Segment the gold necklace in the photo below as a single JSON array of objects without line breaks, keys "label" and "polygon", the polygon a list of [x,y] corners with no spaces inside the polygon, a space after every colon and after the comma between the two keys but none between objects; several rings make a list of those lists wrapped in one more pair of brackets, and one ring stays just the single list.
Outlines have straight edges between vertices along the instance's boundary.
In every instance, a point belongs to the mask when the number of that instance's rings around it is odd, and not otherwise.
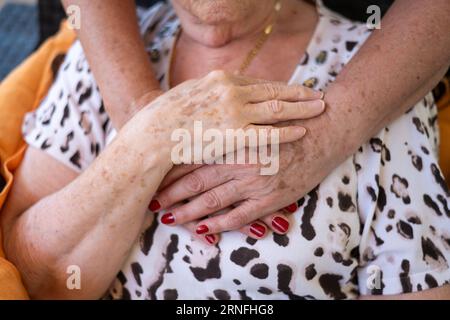
[{"label": "gold necklace", "polygon": [[[238,69],[235,71],[239,75],[244,75],[247,70],[253,61],[269,38],[273,31],[273,29],[277,19],[282,6],[281,3],[282,0],[277,0],[274,6],[274,9],[276,13],[276,16],[270,24],[266,26],[262,33],[258,38],[254,46],[248,53]],[[173,51],[171,55],[169,65],[169,69],[167,75],[169,88],[171,88],[171,74],[173,63],[175,59],[176,55],[176,48],[182,32],[181,26],[180,28],[173,45]]]},{"label": "gold necklace", "polygon": [[275,4],[274,9],[276,13],[276,16],[273,22],[264,29],[262,34],[258,38],[254,47],[247,55],[237,71],[237,74],[243,75],[250,65],[251,63],[258,54],[262,48],[269,38],[272,33],[274,24],[275,24],[276,20],[281,9],[281,0],[278,0]]}]

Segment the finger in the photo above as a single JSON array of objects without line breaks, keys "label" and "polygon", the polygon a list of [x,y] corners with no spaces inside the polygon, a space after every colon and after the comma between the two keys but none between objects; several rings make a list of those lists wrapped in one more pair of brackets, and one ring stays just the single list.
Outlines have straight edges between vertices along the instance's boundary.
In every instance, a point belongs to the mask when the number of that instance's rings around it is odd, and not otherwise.
[{"label": "finger", "polygon": [[288,217],[282,212],[275,212],[277,213],[270,214],[266,216],[261,219],[272,231],[278,234],[285,234],[289,231],[290,223]]},{"label": "finger", "polygon": [[200,219],[208,215],[219,211],[230,206],[234,203],[243,199],[244,195],[242,191],[238,191],[237,183],[233,181],[230,181],[208,191],[198,196],[187,203],[171,210],[171,212],[165,214],[161,220],[162,223],[172,225],[178,225]]},{"label": "finger", "polygon": [[228,175],[229,169],[215,165],[206,165],[182,177],[160,192],[153,200],[156,201],[160,204],[160,208],[168,208],[174,204],[200,194],[207,190],[211,189],[230,180],[232,178]]},{"label": "finger", "polygon": [[263,102],[271,100],[298,101],[321,99],[323,98],[323,92],[317,91],[301,85],[292,85],[270,82],[265,83],[251,84],[250,85],[239,88],[248,98],[248,102],[253,103]]},{"label": "finger", "polygon": [[280,144],[293,142],[299,140],[304,137],[307,131],[304,127],[298,126],[276,127],[271,126],[255,125],[250,125],[245,128],[246,137],[246,146],[254,148],[255,147],[266,145]]},{"label": "finger", "polygon": [[178,165],[173,168],[166,176],[161,184],[159,188],[160,191],[175,181],[189,173],[198,169],[204,165],[202,164],[181,164],[183,165]]},{"label": "finger", "polygon": [[239,230],[242,233],[254,239],[261,239],[267,236],[269,228],[261,221],[255,221],[248,225],[247,225]]},{"label": "finger", "polygon": [[208,245],[214,246],[215,245],[220,241],[220,234],[214,234],[200,235],[196,234],[195,230],[195,226],[197,222],[191,222],[193,223],[188,223],[183,226],[190,232],[190,233],[194,235],[194,237],[198,239],[204,243]]},{"label": "finger", "polygon": [[298,210],[298,206],[297,203],[294,203],[284,208],[283,210],[287,212],[287,213],[291,213],[291,214],[296,212]]},{"label": "finger", "polygon": [[214,216],[199,222],[196,228],[196,233],[201,235],[208,234],[213,234],[240,229],[258,219],[262,214],[265,215],[265,208],[261,206],[260,202],[247,200],[226,214]]},{"label": "finger", "polygon": [[251,119],[252,123],[267,124],[274,124],[283,121],[308,119],[315,117],[321,114],[325,109],[325,102],[322,100],[316,100],[296,102],[289,102],[277,100],[270,100],[270,101],[259,103],[246,105],[243,109],[244,115]]}]

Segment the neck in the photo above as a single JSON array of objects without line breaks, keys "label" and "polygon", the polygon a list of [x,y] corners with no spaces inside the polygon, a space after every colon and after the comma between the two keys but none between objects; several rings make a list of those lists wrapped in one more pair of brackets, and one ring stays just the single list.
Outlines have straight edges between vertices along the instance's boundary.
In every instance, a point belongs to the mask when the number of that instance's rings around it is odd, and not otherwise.
[{"label": "neck", "polygon": [[187,8],[180,5],[175,0],[173,4],[183,28],[183,35],[189,41],[193,41],[204,46],[214,48],[220,48],[228,45],[234,41],[242,42],[253,41],[271,23],[275,20],[276,11],[274,10],[276,0],[260,1],[256,10],[251,10],[247,13],[243,12],[233,15],[206,14],[205,16],[201,16],[197,15]]}]

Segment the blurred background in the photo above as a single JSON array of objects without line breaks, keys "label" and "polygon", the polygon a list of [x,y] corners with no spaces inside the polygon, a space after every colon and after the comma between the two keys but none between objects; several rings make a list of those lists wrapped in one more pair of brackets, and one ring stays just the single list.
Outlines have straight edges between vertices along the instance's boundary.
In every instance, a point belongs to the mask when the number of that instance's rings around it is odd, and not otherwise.
[{"label": "blurred background", "polygon": [[0,0],[0,81],[16,66],[36,48],[39,40],[38,15],[38,0]]}]

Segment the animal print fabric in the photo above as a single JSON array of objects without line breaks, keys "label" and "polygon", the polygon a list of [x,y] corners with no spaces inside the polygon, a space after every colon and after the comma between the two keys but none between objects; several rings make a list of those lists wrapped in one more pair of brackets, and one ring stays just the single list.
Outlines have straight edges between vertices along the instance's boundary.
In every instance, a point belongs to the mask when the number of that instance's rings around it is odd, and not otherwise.
[{"label": "animal print fabric", "polygon": [[[449,192],[437,164],[438,130],[436,121],[437,109],[430,93],[400,118],[382,130],[336,169],[315,189],[298,202],[300,208],[291,218],[291,232],[285,236],[273,234],[262,240],[252,240],[237,232],[225,233],[217,246],[210,247],[195,239],[182,227],[171,227],[160,224],[151,212],[141,234],[106,297],[110,299],[349,299],[368,294],[397,294],[419,291],[444,285],[449,282],[450,234]],[[78,172],[85,170],[114,137],[114,132],[79,41],[70,50],[47,97],[36,112],[27,115],[23,129],[24,136],[29,145],[40,149]],[[325,89],[371,34],[365,25],[347,20],[318,4],[320,18],[313,37],[290,82],[304,84],[317,89]],[[163,88],[167,90],[167,72],[175,36],[179,29],[179,22],[170,5],[160,4],[140,13],[140,23],[150,59]]]}]

